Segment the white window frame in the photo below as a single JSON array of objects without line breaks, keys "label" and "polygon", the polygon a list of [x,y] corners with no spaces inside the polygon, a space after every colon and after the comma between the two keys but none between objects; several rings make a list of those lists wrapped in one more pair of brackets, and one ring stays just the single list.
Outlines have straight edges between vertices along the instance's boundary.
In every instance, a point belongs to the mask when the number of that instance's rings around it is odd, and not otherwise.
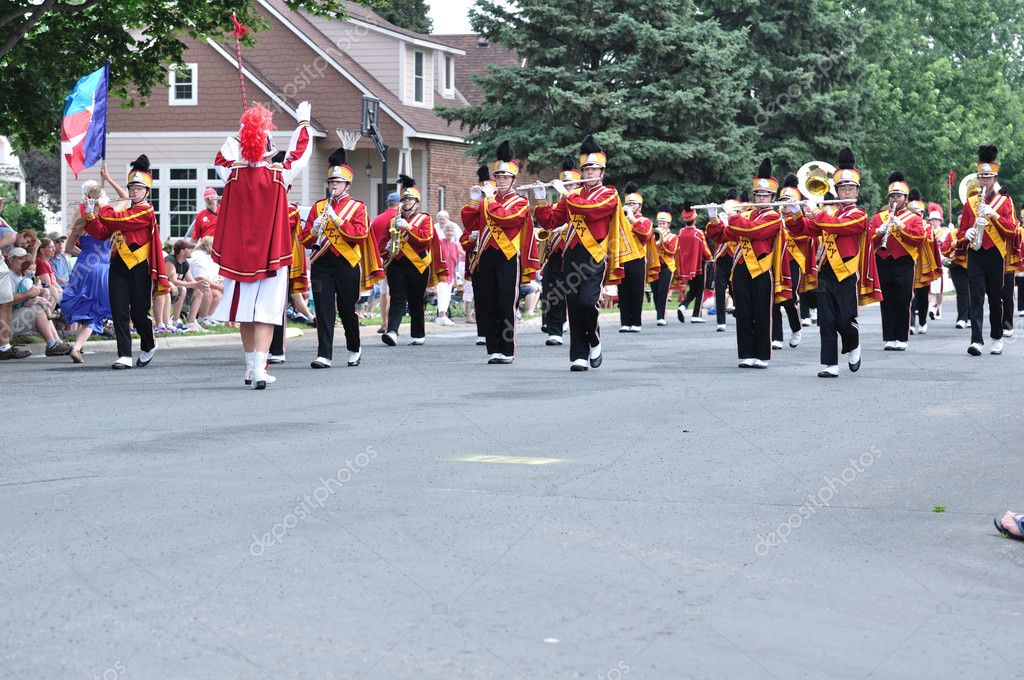
[{"label": "white window frame", "polygon": [[[191,213],[191,220],[205,206],[202,201],[202,194],[206,179],[207,166],[201,166],[186,164],[168,164],[161,167],[161,232],[166,234],[166,238],[176,240],[184,236],[174,236],[170,235],[171,223],[171,189],[194,189],[196,193],[194,207]],[[196,179],[172,180],[171,175],[172,170],[196,170]],[[179,211],[177,214],[186,214]]]},{"label": "white window frame", "polygon": [[449,54],[442,54],[442,91],[444,95],[449,97],[454,95],[455,85],[455,60],[453,56]]},{"label": "white window frame", "polygon": [[[426,89],[425,76],[426,64],[425,53],[420,50],[414,50],[413,55],[413,101],[417,104],[426,104]],[[420,88],[420,96],[418,99],[416,92],[417,84]],[[419,57],[419,69],[417,73],[417,57]]]},{"label": "white window frame", "polygon": [[198,104],[198,89],[199,85],[198,68],[198,63],[185,63],[184,66],[190,69],[191,73],[191,80],[192,94],[191,98],[185,99],[176,97],[176,67],[172,66],[168,71],[168,102],[169,106],[194,106]]}]

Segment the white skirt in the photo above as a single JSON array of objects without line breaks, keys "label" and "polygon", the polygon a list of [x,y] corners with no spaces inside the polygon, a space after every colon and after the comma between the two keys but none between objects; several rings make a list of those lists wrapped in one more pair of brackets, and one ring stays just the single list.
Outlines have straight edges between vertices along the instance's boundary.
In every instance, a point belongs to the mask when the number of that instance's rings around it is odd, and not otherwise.
[{"label": "white skirt", "polygon": [[276,270],[276,276],[251,282],[240,282],[230,279],[224,278],[224,294],[214,314],[215,320],[244,323],[251,322],[282,325],[289,287],[288,267]]}]

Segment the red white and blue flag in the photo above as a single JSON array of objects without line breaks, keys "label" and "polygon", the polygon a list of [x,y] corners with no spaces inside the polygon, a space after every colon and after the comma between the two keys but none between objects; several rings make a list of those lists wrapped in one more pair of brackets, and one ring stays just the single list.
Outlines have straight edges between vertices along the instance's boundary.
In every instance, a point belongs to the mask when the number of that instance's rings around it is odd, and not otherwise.
[{"label": "red white and blue flag", "polygon": [[109,71],[109,61],[103,67],[79,79],[70,95],[66,96],[64,114],[61,129],[62,152],[76,178],[84,168],[88,168],[105,157]]}]

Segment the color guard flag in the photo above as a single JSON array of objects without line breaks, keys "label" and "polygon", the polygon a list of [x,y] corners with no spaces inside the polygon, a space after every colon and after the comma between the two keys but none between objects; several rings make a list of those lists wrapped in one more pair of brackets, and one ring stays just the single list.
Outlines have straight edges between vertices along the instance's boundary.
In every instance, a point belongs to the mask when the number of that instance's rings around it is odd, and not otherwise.
[{"label": "color guard flag", "polygon": [[103,67],[79,79],[71,93],[66,97],[64,113],[61,129],[62,152],[76,178],[83,169],[90,167],[100,160],[105,158],[105,150],[107,119],[107,102],[109,75],[109,60]]}]

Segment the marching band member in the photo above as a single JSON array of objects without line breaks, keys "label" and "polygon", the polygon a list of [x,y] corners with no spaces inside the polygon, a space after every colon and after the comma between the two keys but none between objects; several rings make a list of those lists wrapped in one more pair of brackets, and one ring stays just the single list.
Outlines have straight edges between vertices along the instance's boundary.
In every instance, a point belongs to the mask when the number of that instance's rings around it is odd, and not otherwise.
[{"label": "marching band member", "polygon": [[225,183],[213,250],[213,257],[224,280],[224,294],[214,316],[219,320],[240,323],[246,366],[245,382],[260,391],[276,380],[266,370],[268,355],[275,325],[283,324],[289,281],[288,269],[292,260],[292,235],[290,230],[287,188],[308,162],[313,147],[310,135],[310,105],[305,101],[297,107],[297,127],[292,136],[286,158],[279,166],[268,163],[277,152],[270,133],[273,128],[272,113],[257,103],[242,115],[240,132],[226,140],[214,161],[218,174]]},{"label": "marching band member", "polygon": [[622,256],[623,277],[618,286],[618,300],[620,311],[620,332],[628,332],[637,333],[641,330],[644,295],[648,277],[647,254],[647,245],[653,239],[653,223],[642,215],[643,197],[639,190],[639,186],[634,182],[630,182],[625,185],[623,204],[626,219],[630,226],[626,233],[628,244],[625,251],[630,254]]},{"label": "marching band member", "polygon": [[927,334],[930,292],[932,284],[938,276],[940,280],[942,276],[941,258],[936,241],[936,236],[930,221],[924,220],[927,207],[922,199],[920,191],[916,188],[911,188],[908,198],[908,208],[922,219],[923,236],[915,266],[914,281],[914,293],[912,303],[912,323],[916,320],[911,329],[912,334]]},{"label": "marching band member", "polygon": [[[732,289],[732,270],[737,245],[735,241],[727,240],[724,235],[724,224],[718,220],[711,220],[707,226],[707,235],[716,245],[714,260],[715,273],[714,286],[717,323],[716,332],[722,332],[726,331],[727,294]],[[726,206],[737,201],[738,191],[734,188],[728,191],[724,200]]]},{"label": "marching band member", "polygon": [[535,278],[539,265],[533,229],[533,221],[528,199],[516,193],[513,187],[519,173],[519,165],[510,142],[504,141],[498,147],[492,170],[495,186],[484,184],[480,189],[482,200],[477,200],[478,218],[463,223],[479,230],[477,256],[467,263],[467,271],[472,273],[478,320],[484,335],[490,364],[512,364],[515,355],[516,317],[520,285]]},{"label": "marching band member", "polygon": [[[678,237],[672,233],[671,228],[672,215],[670,207],[666,204],[662,204],[659,208],[656,217],[656,230],[660,237],[660,242],[657,246],[657,258],[652,267],[648,265],[652,275],[654,267],[658,270],[652,286],[658,326],[668,325],[665,317],[667,302],[670,290],[677,268]],[[688,203],[684,204],[683,212],[691,211]]]},{"label": "marching band member", "polygon": [[[298,205],[289,201],[288,219],[292,235],[292,264],[289,268],[289,293],[293,302],[296,295],[305,295],[309,289],[307,273],[307,266],[306,250],[300,239],[302,228],[302,221]],[[285,340],[287,319],[283,319],[282,325],[275,326],[268,356],[268,364],[272,365],[284,363],[286,359],[285,348]],[[280,152],[273,160],[278,164],[284,161],[284,152]]]},{"label": "marching band member", "polygon": [[857,318],[859,304],[867,304],[882,297],[877,285],[877,273],[871,241],[867,239],[868,217],[864,210],[856,206],[861,174],[856,167],[853,151],[847,147],[840,151],[833,179],[838,200],[850,201],[836,210],[828,209],[812,212],[809,207],[804,215],[803,234],[820,238],[824,257],[818,271],[818,323],[821,339],[821,369],[817,376],[824,378],[838,378],[839,339],[842,340],[842,354],[847,354],[850,371],[855,372],[861,367],[861,351]]},{"label": "marching band member", "polygon": [[348,194],[355,174],[347,163],[347,155],[344,149],[338,149],[329,156],[326,178],[328,197],[314,203],[300,237],[303,245],[311,249],[311,285],[315,308],[318,345],[316,358],[309,365],[316,370],[332,366],[335,319],[340,316],[344,330],[348,353],[347,366],[358,366],[361,361],[360,327],[356,307],[361,291],[371,289],[384,275],[381,260],[371,235],[365,204]]},{"label": "marching band member", "polygon": [[168,294],[168,283],[159,227],[149,198],[153,183],[148,156],[141,155],[132,163],[128,174],[127,183],[130,205],[122,212],[109,205],[100,205],[97,200],[87,199],[84,203],[85,232],[99,241],[111,239],[112,243],[108,281],[110,304],[116,338],[118,357],[111,369],[121,370],[132,368],[132,346],[130,323],[139,334],[141,354],[136,363],[137,367],[145,367],[152,361],[157,347],[149,314],[152,297]]},{"label": "marching band member", "polygon": [[702,314],[702,307],[705,279],[705,266],[712,256],[703,231],[696,228],[696,213],[689,203],[684,203],[681,215],[683,224],[677,236],[676,259],[676,281],[685,288],[686,294],[677,308],[677,317],[680,323],[685,323],[686,319],[685,311],[692,300],[694,308],[690,319],[691,323],[705,323]]},{"label": "marching band member", "polygon": [[777,302],[773,305],[772,316],[772,349],[781,349],[783,345],[782,310],[785,309],[791,332],[789,346],[795,349],[802,342],[802,325],[799,305],[802,280],[802,274],[807,268],[806,252],[801,242],[809,240],[806,236],[797,237],[791,232],[802,231],[803,218],[796,204],[803,200],[799,190],[799,181],[795,175],[789,174],[784,178],[779,198],[794,202],[793,208],[783,211],[783,226],[786,250],[783,257],[783,272],[789,274],[791,282],[790,295],[782,302]]},{"label": "marching band member", "polygon": [[[472,273],[469,269],[469,265],[478,256],[477,249],[481,228],[477,225],[480,217],[479,204],[483,197],[483,192],[475,188],[470,191],[471,198],[470,202],[463,206],[461,213],[463,228],[459,241],[465,253],[466,270],[464,274],[464,286],[472,292]],[[471,300],[466,299],[467,310],[467,319],[471,313],[476,327],[477,335],[476,346],[486,346],[486,341],[479,316],[476,312],[476,299],[475,294]],[[477,172],[479,187],[494,186],[488,165],[483,165],[478,168]]]},{"label": "marching band member", "polygon": [[958,226],[953,223],[951,214],[950,221],[947,225],[947,237],[942,246],[942,253],[949,271],[951,281],[954,287],[957,312],[956,328],[961,330],[968,327],[970,320],[970,299],[969,280],[967,270],[967,243],[957,238]]},{"label": "marching band member", "polygon": [[967,245],[967,264],[970,299],[971,342],[967,353],[973,356],[981,356],[983,347],[982,327],[984,319],[984,304],[986,295],[989,303],[990,337],[994,340],[990,353],[997,356],[1003,352],[1002,293],[1004,271],[1009,248],[1016,234],[1017,224],[1013,200],[994,189],[999,167],[997,160],[998,149],[994,146],[981,146],[978,150],[977,176],[980,187],[979,194],[968,199],[960,218],[957,241]]},{"label": "marching band member", "polygon": [[[542,333],[547,333],[546,346],[562,346],[566,319],[566,298],[565,275],[563,268],[565,245],[571,231],[565,223],[554,224],[554,208],[546,200],[546,191],[542,186],[533,191],[536,199],[535,220],[550,233],[550,239],[546,247],[542,269]],[[573,183],[573,188],[569,190],[570,195],[577,194],[581,189],[579,185],[581,174],[575,167],[576,161],[567,154],[563,159],[559,179],[564,183]]]},{"label": "marching band member", "polygon": [[[784,247],[781,216],[774,208],[755,205],[754,209],[731,217],[715,208],[709,210],[710,217],[723,223],[725,238],[737,241],[737,254],[732,274],[737,336],[737,347],[741,368],[767,368],[771,357],[771,316],[777,290],[786,287],[776,280],[781,273]],[[773,177],[771,159],[764,158],[753,181],[754,204],[766,204],[771,202],[779,187],[779,181]]]},{"label": "marching band member", "polygon": [[393,218],[378,247],[378,253],[390,248],[395,250],[385,266],[389,290],[391,295],[386,331],[382,336],[382,341],[389,346],[396,346],[399,328],[407,305],[410,318],[411,345],[423,345],[425,341],[425,292],[430,283],[444,276],[448,265],[442,259],[439,244],[439,239],[429,214],[420,211],[422,195],[414,180],[406,175],[400,175],[399,180],[402,188],[400,210],[397,216]]},{"label": "marching band member", "polygon": [[933,241],[939,269],[937,277],[931,283],[929,289],[929,308],[928,315],[930,319],[941,319],[941,309],[944,293],[944,287],[943,264],[947,243],[952,240],[950,232],[942,226],[943,213],[941,205],[937,203],[928,203],[928,217],[927,222],[933,234]]},{"label": "marching band member", "polygon": [[[1014,330],[1013,314],[1014,304],[1015,277],[1024,267],[1021,251],[1023,244],[1020,225],[1018,220],[1016,234],[1007,239],[1007,254],[1005,260],[1003,290],[1003,337],[1012,337]],[[1009,196],[1008,190],[1005,186],[1000,188],[1000,193]]]},{"label": "marching band member", "polygon": [[869,224],[875,250],[878,275],[882,293],[881,308],[884,349],[888,351],[905,351],[909,340],[911,299],[913,295],[914,275],[918,251],[924,236],[923,226],[920,217],[908,209],[907,202],[909,187],[902,173],[897,171],[890,174],[888,181],[888,208],[879,211],[872,218]]},{"label": "marching band member", "polygon": [[564,269],[567,281],[579,284],[568,287],[567,306],[570,331],[570,371],[577,372],[599,367],[603,361],[599,322],[599,302],[603,284],[616,285],[622,278],[622,246],[628,228],[618,194],[614,187],[602,184],[608,158],[591,135],[581,145],[580,165],[582,177],[581,192],[571,195],[561,180],[553,180],[552,185],[562,198],[553,211],[553,220],[570,224],[571,231],[564,255]]}]

